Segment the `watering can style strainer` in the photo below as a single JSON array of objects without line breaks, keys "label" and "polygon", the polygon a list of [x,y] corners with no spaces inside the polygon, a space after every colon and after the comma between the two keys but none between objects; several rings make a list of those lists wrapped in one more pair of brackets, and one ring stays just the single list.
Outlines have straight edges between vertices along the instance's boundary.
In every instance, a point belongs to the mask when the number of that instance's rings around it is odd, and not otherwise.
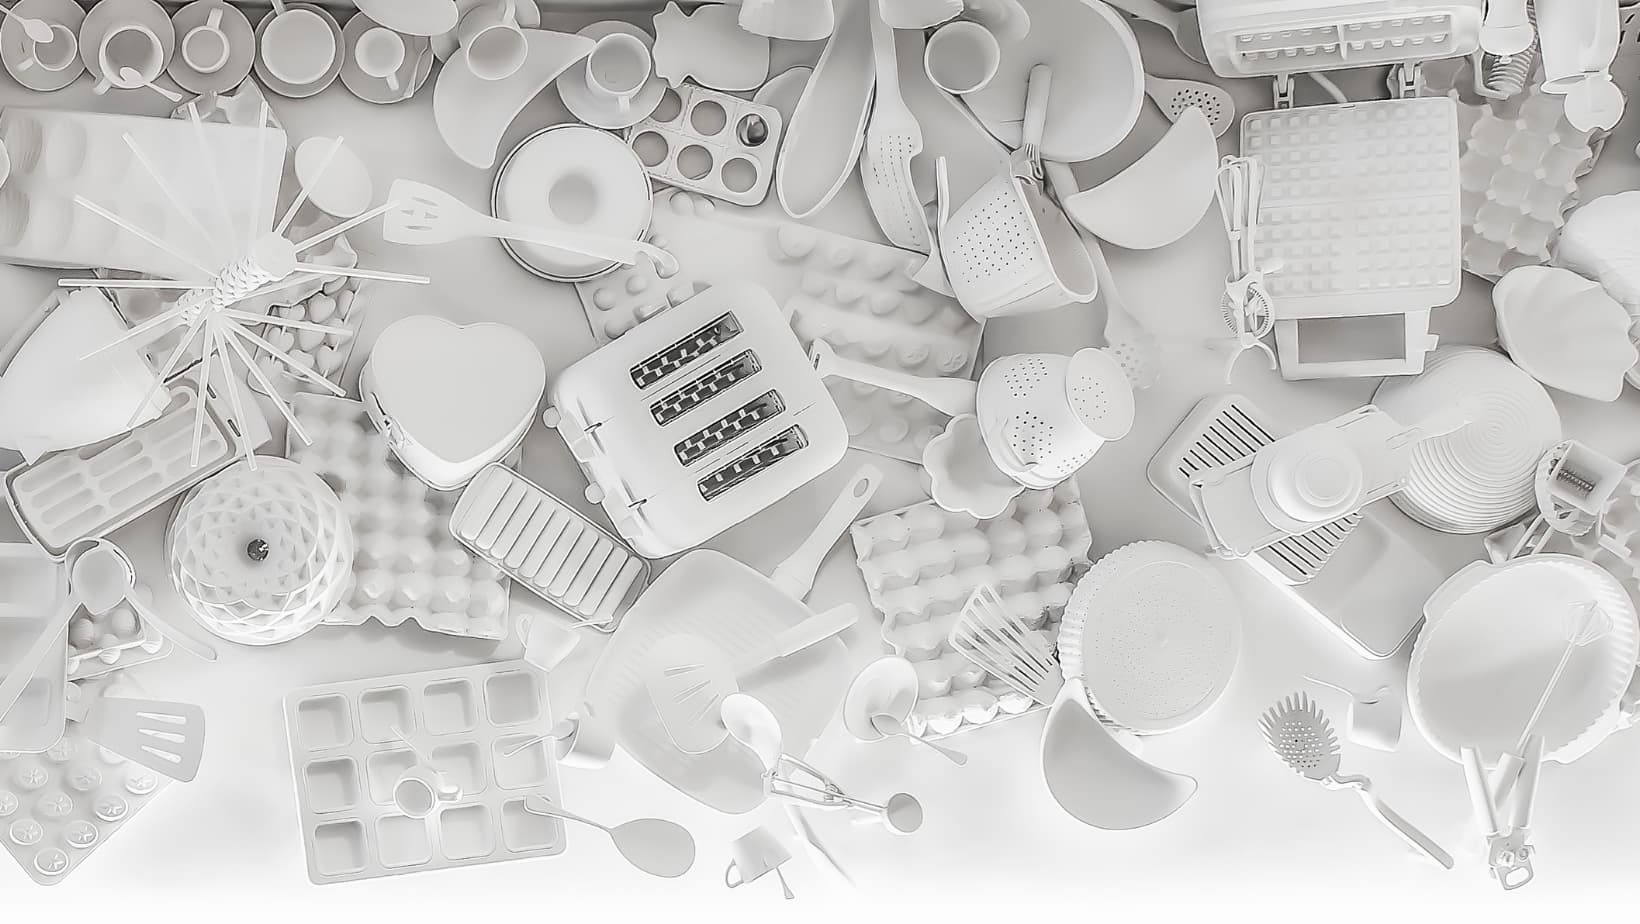
[{"label": "watering can style strainer", "polygon": [[1041,64],[1033,70],[1028,84],[1023,144],[1013,159],[1011,168],[982,186],[939,227],[938,244],[950,287],[965,310],[978,319],[1027,313],[1092,301],[1097,294],[1097,274],[1084,242],[1065,214],[1046,192],[1038,150],[1046,114],[1051,71]]},{"label": "watering can style strainer", "polygon": [[1118,362],[1108,352],[1090,347],[1068,357],[1057,354],[1019,354],[994,360],[985,370],[977,387],[976,410],[986,445],[997,468],[1029,489],[1050,488],[1075,474],[1105,442],[1126,436],[1134,421],[1134,399],[1131,385]]}]

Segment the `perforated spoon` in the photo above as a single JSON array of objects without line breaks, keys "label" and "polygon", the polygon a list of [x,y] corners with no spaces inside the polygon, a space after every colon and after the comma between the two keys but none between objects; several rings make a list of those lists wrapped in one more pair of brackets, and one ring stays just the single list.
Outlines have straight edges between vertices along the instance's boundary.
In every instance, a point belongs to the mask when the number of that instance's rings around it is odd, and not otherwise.
[{"label": "perforated spoon", "polygon": [[597,828],[608,834],[623,857],[636,868],[651,875],[663,878],[675,878],[686,874],[693,865],[696,852],[695,840],[688,831],[674,822],[656,818],[639,818],[611,827],[555,807],[539,795],[526,798],[524,806],[528,813],[574,821]]},{"label": "perforated spoon", "polygon": [[1234,123],[1236,112],[1234,100],[1228,92],[1221,87],[1200,81],[1164,78],[1147,74],[1145,78],[1145,90],[1148,97],[1156,103],[1170,122],[1176,122],[1189,108],[1200,108],[1206,117],[1215,137],[1222,137]]}]

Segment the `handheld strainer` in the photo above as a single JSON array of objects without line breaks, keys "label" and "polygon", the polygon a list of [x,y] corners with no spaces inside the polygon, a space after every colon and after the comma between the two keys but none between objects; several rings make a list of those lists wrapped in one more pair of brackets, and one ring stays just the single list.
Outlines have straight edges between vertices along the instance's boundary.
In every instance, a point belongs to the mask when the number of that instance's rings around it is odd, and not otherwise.
[{"label": "handheld strainer", "polygon": [[1450,870],[1455,865],[1451,855],[1383,803],[1372,791],[1371,781],[1365,776],[1339,774],[1341,760],[1338,742],[1327,719],[1316,704],[1303,692],[1286,697],[1261,716],[1260,724],[1270,748],[1301,776],[1332,789],[1354,788],[1374,815],[1411,846]]},{"label": "handheld strainer", "polygon": [[1040,489],[1055,486],[1078,471],[1105,442],[1124,437],[1134,422],[1133,388],[1119,361],[1105,350],[1088,348],[1069,357],[1042,353],[1018,354],[996,360],[983,372],[975,405],[986,444],[997,467],[1027,488]]}]

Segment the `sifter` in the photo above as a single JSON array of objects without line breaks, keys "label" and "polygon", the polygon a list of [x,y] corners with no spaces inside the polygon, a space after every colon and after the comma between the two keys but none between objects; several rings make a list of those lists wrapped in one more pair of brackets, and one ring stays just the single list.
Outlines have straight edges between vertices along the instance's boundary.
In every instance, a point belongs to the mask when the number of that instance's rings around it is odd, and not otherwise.
[{"label": "sifter", "polygon": [[994,463],[1005,473],[1028,488],[1043,489],[1057,485],[1080,469],[1105,442],[1126,436],[1134,421],[1133,389],[1118,360],[1104,350],[1088,348],[1068,357],[1043,353],[1018,354],[996,360],[987,367],[979,382],[976,407],[981,429]]}]

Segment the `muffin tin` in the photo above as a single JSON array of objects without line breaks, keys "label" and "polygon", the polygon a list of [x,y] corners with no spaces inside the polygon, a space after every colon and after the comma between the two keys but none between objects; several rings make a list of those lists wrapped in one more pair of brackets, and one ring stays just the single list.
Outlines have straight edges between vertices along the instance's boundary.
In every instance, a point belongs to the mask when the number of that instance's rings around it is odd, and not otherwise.
[{"label": "muffin tin", "polygon": [[506,637],[509,581],[497,568],[477,558],[450,535],[448,524],[458,494],[431,490],[392,456],[385,437],[371,424],[363,403],[324,395],[305,394],[294,397],[291,408],[314,443],[306,446],[293,431],[287,435],[287,457],[319,474],[341,499],[354,532],[353,586],[338,607],[324,618],[325,625],[358,625],[372,619],[393,627],[410,620],[428,631],[457,636],[499,640]]},{"label": "muffin tin", "polygon": [[93,743],[84,736],[82,724],[71,723],[61,740],[42,754],[0,753],[0,842],[36,884],[57,885],[166,787],[170,781]]},{"label": "muffin tin", "polygon": [[1074,480],[1048,490],[1023,492],[998,518],[983,521],[924,502],[854,523],[850,532],[872,604],[884,617],[882,635],[890,650],[912,662],[918,677],[919,699],[906,727],[918,736],[942,736],[1038,708],[1037,704],[970,662],[949,645],[949,633],[973,589],[983,584],[993,584],[1008,607],[1015,608],[1030,626],[1056,640],[1058,623],[1078,578],[1089,568],[1092,537]]},{"label": "muffin tin", "polygon": [[[525,799],[539,796],[560,805],[557,768],[544,736],[552,726],[544,679],[521,660],[313,686],[291,693],[285,701],[285,713],[309,876],[316,885],[561,854],[566,847],[562,821],[526,812]],[[423,759],[460,789],[459,795],[423,819],[401,814],[394,804],[394,786],[405,773],[423,765]]]},{"label": "muffin tin", "polygon": [[[842,356],[921,375],[965,376],[973,373],[984,325],[967,314],[955,300],[921,287],[910,276],[926,259],[923,255],[791,223],[760,218],[748,211],[678,189],[657,193],[650,241],[677,256],[682,271],[665,277],[645,258],[594,281],[576,285],[596,341],[605,344],[710,284],[743,279],[764,287],[788,312],[795,331],[804,344],[823,336]],[[920,460],[923,446],[943,429],[947,418],[918,401],[886,390],[839,380],[827,383],[850,432],[850,446],[912,462]]]},{"label": "muffin tin", "polygon": [[626,137],[651,177],[660,182],[744,206],[757,205],[766,199],[784,126],[783,116],[775,108],[688,83],[666,92],[655,112],[626,131]]}]

